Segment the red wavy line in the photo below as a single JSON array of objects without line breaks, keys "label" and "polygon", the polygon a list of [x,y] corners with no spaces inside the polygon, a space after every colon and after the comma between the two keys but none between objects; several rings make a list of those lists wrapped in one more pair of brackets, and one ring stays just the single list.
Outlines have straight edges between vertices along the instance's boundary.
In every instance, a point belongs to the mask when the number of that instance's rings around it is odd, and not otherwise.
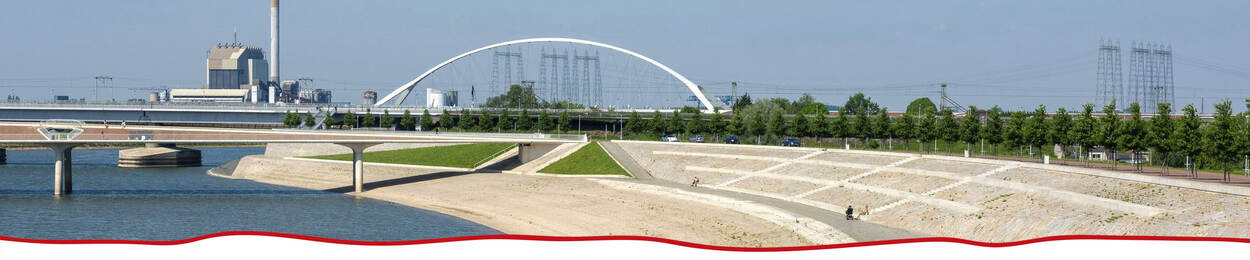
[{"label": "red wavy line", "polygon": [[502,234],[399,241],[361,241],[327,238],[312,236],[262,231],[229,231],[210,234],[186,239],[162,241],[96,239],[72,240],[60,240],[30,239],[0,236],[0,240],[15,242],[49,244],[123,244],[146,245],[180,245],[217,237],[253,235],[296,239],[319,242],[349,245],[388,246],[427,244],[477,240],[515,240],[538,241],[595,241],[628,240],[657,242],[699,249],[727,251],[759,252],[797,251],[914,243],[937,242],[957,243],[976,246],[995,248],[1015,246],[1051,241],[1072,240],[1121,240],[1174,241],[1205,241],[1250,243],[1250,239],[1243,238],[1166,236],[1125,236],[1103,235],[1074,235],[1052,236],[1011,242],[995,243],[983,242],[947,237],[916,238],[821,245],[785,247],[736,247],[708,245],[660,238],[641,236],[596,236],[568,237]]}]

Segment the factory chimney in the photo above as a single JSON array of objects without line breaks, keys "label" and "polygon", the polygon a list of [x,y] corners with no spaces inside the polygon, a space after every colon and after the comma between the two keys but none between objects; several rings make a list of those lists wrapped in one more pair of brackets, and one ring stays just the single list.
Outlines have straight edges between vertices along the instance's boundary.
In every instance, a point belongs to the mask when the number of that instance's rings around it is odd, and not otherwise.
[{"label": "factory chimney", "polygon": [[271,0],[271,33],[270,37],[271,41],[270,46],[270,56],[269,69],[270,81],[280,84],[279,63],[279,0]]}]

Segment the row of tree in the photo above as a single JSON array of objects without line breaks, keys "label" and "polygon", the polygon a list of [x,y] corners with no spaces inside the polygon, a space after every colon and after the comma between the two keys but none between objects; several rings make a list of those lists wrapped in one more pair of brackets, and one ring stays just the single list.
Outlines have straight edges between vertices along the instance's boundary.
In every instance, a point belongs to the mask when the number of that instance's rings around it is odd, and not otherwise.
[{"label": "row of tree", "polygon": [[[780,137],[841,138],[845,143],[853,139],[871,147],[881,140],[893,146],[895,138],[901,140],[905,148],[910,150],[912,141],[936,151],[945,146],[948,152],[959,143],[968,149],[978,143],[988,143],[997,155],[999,146],[1014,149],[1018,155],[1039,156],[1044,153],[1034,153],[1057,145],[1063,149],[1075,149],[1074,155],[1081,159],[1092,149],[1100,149],[1114,161],[1117,152],[1127,152],[1139,171],[1144,153],[1150,152],[1154,163],[1172,166],[1220,167],[1227,175],[1230,163],[1250,157],[1250,114],[1232,114],[1230,101],[1216,104],[1216,112],[1209,123],[1201,119],[1192,104],[1184,107],[1179,117],[1173,117],[1171,104],[1159,104],[1157,115],[1144,119],[1139,103],[1130,103],[1123,116],[1114,102],[1101,108],[1100,115],[1093,104],[1086,104],[1075,116],[1062,107],[1051,114],[1044,105],[1032,111],[1004,111],[996,106],[984,111],[970,106],[971,114],[958,116],[950,109],[935,110],[930,102],[926,102],[900,115],[892,116],[883,108],[874,112],[871,105],[857,105],[858,110],[844,110],[830,118],[826,113],[785,115],[778,109],[744,107],[727,118],[717,112],[708,116],[698,113],[655,113],[648,119],[635,112],[630,114],[623,129],[628,133],[640,133],[654,135],[676,133],[755,137],[759,143]],[[1197,167],[1188,167],[1192,172]]]}]

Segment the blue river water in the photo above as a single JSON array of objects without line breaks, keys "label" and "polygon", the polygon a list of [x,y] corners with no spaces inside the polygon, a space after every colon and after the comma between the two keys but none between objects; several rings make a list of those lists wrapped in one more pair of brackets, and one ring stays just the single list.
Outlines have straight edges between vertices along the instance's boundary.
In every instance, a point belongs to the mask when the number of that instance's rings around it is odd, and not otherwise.
[{"label": "blue river water", "polygon": [[54,156],[50,150],[8,150],[8,164],[0,165],[0,236],[35,239],[91,239],[176,240],[225,231],[265,231],[364,241],[396,241],[489,234],[499,234],[496,230],[468,221],[447,215],[388,202],[328,192],[285,187],[242,180],[219,178],[205,174],[205,170],[247,155],[264,153],[264,147],[223,147],[219,148],[201,148],[204,167],[133,169],[116,168],[118,149],[78,149],[73,152],[73,194],[59,197],[52,195],[53,180],[52,167]]}]

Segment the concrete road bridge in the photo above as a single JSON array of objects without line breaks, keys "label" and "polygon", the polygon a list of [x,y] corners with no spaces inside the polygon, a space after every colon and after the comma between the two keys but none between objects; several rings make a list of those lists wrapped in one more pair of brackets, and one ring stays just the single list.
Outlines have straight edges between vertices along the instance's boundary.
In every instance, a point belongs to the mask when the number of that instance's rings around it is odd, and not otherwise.
[{"label": "concrete road bridge", "polygon": [[88,144],[254,144],[287,143],[331,143],[351,148],[353,155],[353,185],[356,192],[363,192],[364,164],[364,150],[369,147],[385,143],[438,143],[453,144],[476,143],[514,143],[519,145],[519,157],[522,162],[533,160],[562,144],[588,141],[585,135],[464,133],[445,133],[378,131],[316,131],[273,129],[265,130],[151,126],[109,127],[102,125],[81,125],[76,136],[49,137],[39,132],[40,128],[49,128],[36,123],[8,123],[0,123],[0,145],[33,145],[46,147],[54,151],[56,158],[53,175],[54,195],[68,194],[72,192],[72,151],[76,147]]}]

